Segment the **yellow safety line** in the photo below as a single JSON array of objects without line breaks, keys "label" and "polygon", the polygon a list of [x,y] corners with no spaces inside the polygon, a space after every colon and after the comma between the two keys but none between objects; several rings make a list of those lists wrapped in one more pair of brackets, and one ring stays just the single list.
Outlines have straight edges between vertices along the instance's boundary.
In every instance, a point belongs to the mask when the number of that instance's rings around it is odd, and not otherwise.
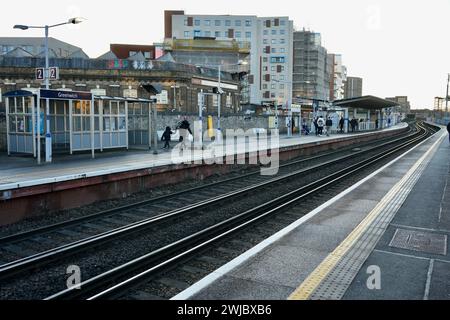
[{"label": "yellow safety line", "polygon": [[434,150],[443,137],[442,135],[435,143],[413,166],[401,180],[393,187],[391,189],[374,208],[348,236],[341,243],[334,251],[329,254],[303,282],[288,298],[288,300],[307,300],[325,278],[333,269],[342,258],[352,247],[373,221],[377,218],[380,213],[390,202],[394,196],[421,164],[432,150]]}]

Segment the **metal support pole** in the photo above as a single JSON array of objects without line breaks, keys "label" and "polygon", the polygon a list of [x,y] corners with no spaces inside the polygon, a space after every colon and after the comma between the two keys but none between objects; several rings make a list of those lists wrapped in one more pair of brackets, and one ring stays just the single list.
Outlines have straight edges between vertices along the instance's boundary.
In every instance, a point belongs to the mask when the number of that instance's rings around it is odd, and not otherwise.
[{"label": "metal support pole", "polygon": [[292,83],[288,82],[288,101],[287,99],[288,105],[288,137],[292,137],[292,127],[293,129],[292,122],[292,116],[291,99],[291,94],[290,96],[291,88],[291,84]]},{"label": "metal support pole", "polygon": [[450,72],[448,75],[447,83],[446,98],[445,96],[446,106],[446,117],[448,117],[448,102],[449,92],[450,76]]},{"label": "metal support pole", "polygon": [[222,137],[221,128],[221,65],[219,65],[218,68],[218,111],[218,116],[217,127],[218,125],[217,132],[217,141],[220,142]]},{"label": "metal support pole", "polygon": [[153,125],[152,125],[154,129],[154,135],[153,133],[154,139],[154,145],[153,154],[158,154],[157,147],[158,138],[157,129],[157,111],[156,104],[154,103],[152,103],[153,109]]},{"label": "metal support pole", "polygon": [[[46,157],[45,155],[46,162],[52,162],[52,140],[50,128],[50,111],[49,100],[50,99],[46,98],[46,132],[45,137]],[[49,26],[45,25],[45,69],[44,74],[45,82],[45,86],[48,91],[49,88],[49,47],[48,42],[49,30]]]}]

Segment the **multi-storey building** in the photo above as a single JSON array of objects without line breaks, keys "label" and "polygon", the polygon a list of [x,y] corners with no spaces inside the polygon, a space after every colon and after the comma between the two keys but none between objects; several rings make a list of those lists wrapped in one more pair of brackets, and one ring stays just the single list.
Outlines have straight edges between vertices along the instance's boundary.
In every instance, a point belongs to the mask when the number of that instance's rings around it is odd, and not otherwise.
[{"label": "multi-storey building", "polygon": [[330,75],[327,66],[327,50],[321,44],[321,34],[304,30],[302,31],[294,31],[293,36],[293,97],[325,100],[329,100],[330,84]]},{"label": "multi-storey building", "polygon": [[347,76],[347,69],[342,63],[342,55],[338,54],[329,54],[328,59],[331,65],[330,86],[330,99],[331,101],[344,99],[344,87]]},{"label": "multi-storey building", "polygon": [[[293,22],[287,17],[267,17],[227,15],[189,15],[181,11],[165,11],[165,39],[200,39],[227,40],[234,39],[243,47],[249,47],[250,51],[249,66],[250,64],[249,87],[250,103],[257,104],[279,101],[286,103],[292,100],[292,94],[293,32]],[[226,67],[224,62],[222,67]]]},{"label": "multi-storey building", "polygon": [[344,94],[344,98],[347,99],[357,97],[361,97],[362,93],[363,79],[359,77],[347,77],[347,80],[345,81]]},{"label": "multi-storey building", "polygon": [[411,110],[410,103],[407,96],[397,96],[393,97],[389,97],[385,99],[397,102],[398,104],[401,108],[401,112],[405,114],[411,113],[410,112],[410,108]]}]

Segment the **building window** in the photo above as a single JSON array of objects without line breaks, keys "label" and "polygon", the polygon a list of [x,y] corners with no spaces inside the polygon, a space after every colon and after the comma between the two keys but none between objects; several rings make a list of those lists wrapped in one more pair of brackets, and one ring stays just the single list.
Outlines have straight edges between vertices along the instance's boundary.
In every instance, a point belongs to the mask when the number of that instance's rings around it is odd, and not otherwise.
[{"label": "building window", "polygon": [[187,26],[188,24],[188,19],[184,19],[184,26]]},{"label": "building window", "polygon": [[280,75],[280,80],[285,80],[285,76],[284,75]]},{"label": "building window", "polygon": [[252,25],[251,20],[246,20],[245,22],[245,26],[250,27]]},{"label": "building window", "polygon": [[251,38],[251,32],[246,32],[245,34],[246,38]]},{"label": "building window", "polygon": [[241,20],[235,20],[235,25],[236,27],[240,27],[241,25]]},{"label": "building window", "polygon": [[241,32],[240,31],[236,31],[235,33],[235,37],[237,38],[241,38]]},{"label": "building window", "polygon": [[272,35],[276,35],[277,34],[277,30],[276,29],[272,29],[271,32]]},{"label": "building window", "polygon": [[263,39],[263,44],[268,44],[268,39]]},{"label": "building window", "polygon": [[267,89],[268,85],[267,87],[267,84],[263,84],[262,87],[263,89]]},{"label": "building window", "polygon": [[263,62],[267,62],[268,60],[268,58],[267,57],[263,57]]},{"label": "building window", "polygon": [[271,85],[271,89],[276,89],[276,84],[272,83]]},{"label": "building window", "polygon": [[266,28],[263,32],[264,35],[268,35],[268,33],[269,33],[267,29]]},{"label": "building window", "polygon": [[286,24],[286,20],[280,20],[280,24],[281,26],[285,26]]},{"label": "building window", "polygon": [[196,26],[200,26],[200,20],[196,19],[195,21],[194,19],[194,25]]},{"label": "building window", "polygon": [[285,39],[280,39],[280,44],[285,44]]},{"label": "building window", "polygon": [[205,37],[211,37],[211,32],[209,31],[205,31]]},{"label": "building window", "polygon": [[229,37],[229,32],[227,31],[224,32],[224,37],[227,38]]},{"label": "building window", "polygon": [[285,63],[285,57],[271,57],[271,63]]},{"label": "building window", "polygon": [[[280,92],[279,94],[279,98],[284,98],[284,92]],[[281,86],[280,84],[280,88],[281,90]]]},{"label": "building window", "polygon": [[215,26],[221,26],[221,21],[219,20],[215,20]]},{"label": "building window", "polygon": [[271,98],[275,98],[275,93],[273,91],[271,94]]},{"label": "building window", "polygon": [[272,47],[271,50],[272,53],[276,53],[276,48]]},{"label": "building window", "polygon": [[280,48],[280,53],[285,53],[285,48]]},{"label": "building window", "polygon": [[263,71],[268,71],[268,67],[266,66],[264,66],[263,69]]},{"label": "building window", "polygon": [[190,36],[190,32],[188,31],[184,31],[184,36],[185,38],[189,38]]},{"label": "building window", "polygon": [[285,35],[285,29],[281,29],[280,31],[280,35]]},{"label": "building window", "polygon": [[231,26],[231,20],[225,20],[225,26]]},{"label": "building window", "polygon": [[272,72],[276,71],[276,67],[275,66],[271,66],[271,71],[274,71]]},{"label": "building window", "polygon": [[209,20],[205,20],[204,23],[205,26],[210,26],[211,25],[211,21]]},{"label": "building window", "polygon": [[215,37],[218,38],[220,37],[220,31],[216,31],[215,33]]},{"label": "building window", "polygon": [[272,39],[271,42],[272,44],[276,44],[276,39]]},{"label": "building window", "polygon": [[194,37],[201,37],[201,30],[194,30]]},{"label": "building window", "polygon": [[279,87],[280,90],[282,90],[286,87],[285,86],[284,84],[280,84]]}]

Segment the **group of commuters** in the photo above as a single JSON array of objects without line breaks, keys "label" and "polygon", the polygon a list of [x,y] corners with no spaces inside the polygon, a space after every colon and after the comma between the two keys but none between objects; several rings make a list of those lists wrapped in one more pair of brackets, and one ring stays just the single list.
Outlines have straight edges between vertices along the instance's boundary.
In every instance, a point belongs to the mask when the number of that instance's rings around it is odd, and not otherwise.
[{"label": "group of commuters", "polygon": [[324,135],[329,136],[333,123],[330,117],[329,116],[326,120],[321,116],[314,118],[313,123],[315,130],[315,134],[316,136],[320,136]]},{"label": "group of commuters", "polygon": [[[192,134],[192,132],[190,128],[190,124],[186,118],[186,116],[181,122],[180,121],[176,127],[176,128],[179,132],[180,133],[179,142],[182,142],[181,148],[183,149],[186,147],[186,143],[189,139],[189,134],[193,135]],[[171,135],[175,133],[172,131],[171,127],[167,126],[161,138],[162,141],[165,142],[163,149],[170,149],[170,147]]]}]

